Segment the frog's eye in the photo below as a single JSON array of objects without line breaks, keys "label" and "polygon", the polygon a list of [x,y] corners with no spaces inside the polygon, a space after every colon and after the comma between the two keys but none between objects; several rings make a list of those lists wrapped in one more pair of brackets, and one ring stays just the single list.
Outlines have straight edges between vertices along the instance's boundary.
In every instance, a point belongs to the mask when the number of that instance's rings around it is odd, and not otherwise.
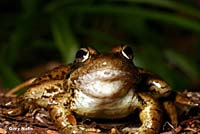
[{"label": "frog's eye", "polygon": [[132,60],[133,58],[133,51],[131,47],[127,46],[123,46],[123,47],[121,52],[124,57],[129,60]]},{"label": "frog's eye", "polygon": [[77,51],[76,56],[76,62],[82,62],[86,61],[89,57],[89,52],[87,48],[81,48],[81,49]]}]

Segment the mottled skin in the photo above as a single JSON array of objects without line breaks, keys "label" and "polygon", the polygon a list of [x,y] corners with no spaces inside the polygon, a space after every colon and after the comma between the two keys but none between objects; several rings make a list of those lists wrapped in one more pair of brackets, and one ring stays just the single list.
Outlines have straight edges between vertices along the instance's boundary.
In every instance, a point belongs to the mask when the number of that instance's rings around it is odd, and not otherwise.
[{"label": "mottled skin", "polygon": [[[32,110],[38,107],[46,108],[49,112],[52,120],[58,128],[62,134],[75,133],[99,132],[98,129],[85,128],[83,125],[78,125],[73,121],[76,115],[88,118],[108,118],[115,119],[125,117],[133,113],[137,109],[141,110],[139,115],[142,125],[137,128],[125,128],[121,131],[125,133],[131,133],[150,134],[159,133],[162,120],[162,114],[164,110],[168,113],[171,120],[174,125],[177,125],[177,118],[175,108],[172,101],[168,101],[168,98],[171,93],[171,89],[168,84],[157,75],[153,73],[140,68],[136,67],[132,61],[133,59],[133,53],[131,48],[125,45],[126,46],[119,46],[114,48],[108,53],[103,54],[94,49],[89,47],[80,49],[77,53],[74,63],[56,68],[35,79],[25,93],[17,98],[16,102],[20,103],[20,107],[7,112],[5,113],[13,116],[21,114],[27,110]],[[158,102],[161,99],[163,103]]]}]

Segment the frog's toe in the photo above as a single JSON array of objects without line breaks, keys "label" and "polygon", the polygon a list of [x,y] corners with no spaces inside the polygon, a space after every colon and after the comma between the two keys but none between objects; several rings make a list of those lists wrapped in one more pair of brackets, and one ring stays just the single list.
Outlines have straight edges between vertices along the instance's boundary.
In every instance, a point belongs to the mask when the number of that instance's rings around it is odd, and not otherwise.
[{"label": "frog's toe", "polygon": [[157,132],[153,129],[144,127],[143,125],[142,127],[136,128],[131,128],[127,127],[123,129],[122,130],[123,134],[157,134]]},{"label": "frog's toe", "polygon": [[92,128],[88,128],[84,131],[88,134],[98,134],[102,131],[100,129]]},{"label": "frog's toe", "polygon": [[140,133],[138,128],[131,128],[127,127],[122,129],[123,134],[140,134]]},{"label": "frog's toe", "polygon": [[87,128],[80,126],[73,126],[69,127],[65,127],[61,132],[63,134],[99,134],[100,132],[100,130],[95,128]]}]

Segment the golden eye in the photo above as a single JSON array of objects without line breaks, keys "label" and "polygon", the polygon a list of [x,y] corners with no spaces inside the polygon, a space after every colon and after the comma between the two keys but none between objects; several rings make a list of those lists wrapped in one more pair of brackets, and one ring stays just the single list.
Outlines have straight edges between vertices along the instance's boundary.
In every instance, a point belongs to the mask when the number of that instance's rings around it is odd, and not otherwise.
[{"label": "golden eye", "polygon": [[129,60],[132,60],[133,58],[133,51],[131,47],[125,45],[125,47],[124,45],[121,52],[124,57]]},{"label": "golden eye", "polygon": [[88,59],[90,54],[89,53],[89,52],[87,48],[81,48],[81,49],[77,51],[76,56],[76,62],[84,62]]}]

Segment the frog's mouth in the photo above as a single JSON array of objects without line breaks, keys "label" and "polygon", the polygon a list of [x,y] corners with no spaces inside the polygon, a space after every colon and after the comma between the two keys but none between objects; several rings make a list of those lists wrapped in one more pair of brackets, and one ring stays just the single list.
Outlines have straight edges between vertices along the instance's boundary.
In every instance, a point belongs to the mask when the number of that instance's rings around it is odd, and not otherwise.
[{"label": "frog's mouth", "polygon": [[130,89],[133,85],[133,79],[130,73],[121,70],[109,69],[100,69],[102,70],[98,70],[92,71],[86,74],[84,74],[78,77],[78,78],[75,82],[77,88],[85,94],[97,98],[113,98],[120,97],[126,94]]}]

